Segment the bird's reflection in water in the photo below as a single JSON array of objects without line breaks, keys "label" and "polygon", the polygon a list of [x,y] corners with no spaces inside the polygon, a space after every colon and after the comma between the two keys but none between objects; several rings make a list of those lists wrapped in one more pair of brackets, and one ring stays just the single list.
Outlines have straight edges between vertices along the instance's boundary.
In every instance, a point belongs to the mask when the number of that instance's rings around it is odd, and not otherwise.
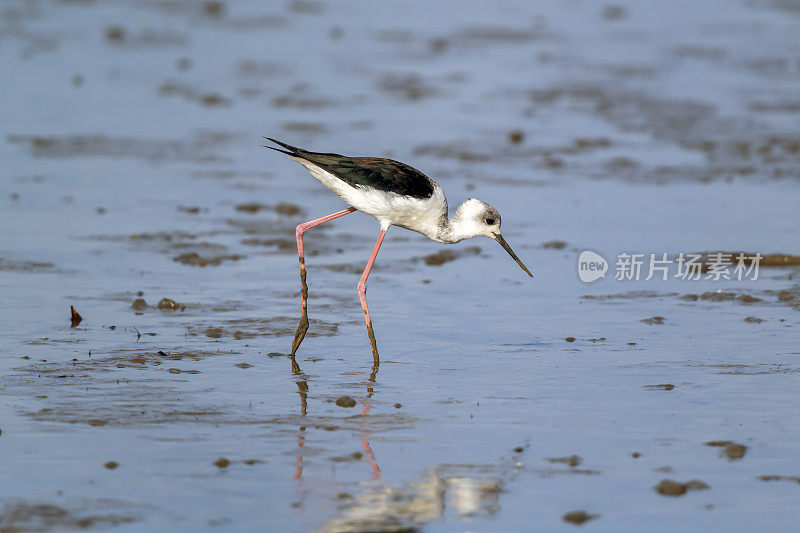
[{"label": "bird's reflection in water", "polygon": [[[372,482],[362,485],[364,491],[340,500],[338,516],[324,523],[319,531],[393,531],[416,528],[450,514],[461,520],[492,516],[500,511],[499,496],[502,491],[501,486],[516,476],[516,469],[500,462],[496,465],[441,465],[428,468],[419,480],[406,483],[398,488],[391,488],[383,482],[381,470],[370,443],[371,432],[363,430],[359,437],[364,454],[372,470]],[[292,375],[297,387],[300,400],[300,416],[305,417],[308,413],[308,376],[304,374],[295,358],[291,357]],[[364,384],[365,394],[361,399],[362,409],[360,415],[365,416],[371,412],[379,366],[377,362],[372,368],[367,380]],[[303,448],[305,444],[306,424],[299,426],[297,436],[297,450],[293,478],[302,485],[303,479]],[[303,511],[304,489],[293,506],[299,511]]]},{"label": "bird's reflection in water", "polygon": [[[308,389],[307,376],[303,374],[294,356],[291,356],[292,368],[292,373],[295,378],[295,382],[298,388],[298,392],[300,399],[300,412],[301,416],[307,415],[307,405]],[[296,459],[293,479],[298,480],[302,478],[303,469],[302,456],[302,450],[304,446],[306,425],[301,425],[298,430],[297,442],[298,452]]]},{"label": "bird's reflection in water", "polygon": [[[304,417],[308,412],[308,376],[303,373],[295,357],[290,355],[293,377],[297,386],[300,399],[300,415]],[[363,431],[360,438],[361,445],[372,471],[372,479],[381,480],[381,471],[369,442],[370,432]],[[298,427],[297,440],[297,446],[298,452],[296,456],[293,479],[298,481],[302,480],[303,472],[303,450],[305,443],[306,424]],[[363,401],[363,407],[361,415],[367,415],[372,409],[371,399],[374,394],[374,386],[379,369],[379,363],[376,361],[371,370],[366,387],[366,395]],[[302,508],[302,502],[298,502],[297,506]]]},{"label": "bird's reflection in water", "polygon": [[365,531],[414,531],[428,523],[442,519],[471,520],[495,516],[500,510],[499,498],[505,481],[495,466],[440,465],[427,470],[419,480],[406,483],[398,488],[389,487],[384,484],[367,486],[364,491],[354,496],[341,505],[337,516],[323,524],[317,531],[324,532]]},{"label": "bird's reflection in water", "polygon": [[[361,437],[361,444],[370,465],[373,471],[373,478],[377,480],[381,480],[381,471],[369,442],[370,433],[366,432],[362,432]],[[369,382],[366,387],[366,396],[363,402],[363,407],[361,415],[367,415],[372,408],[372,404],[371,399],[374,393],[374,385],[379,368],[379,363],[376,359],[368,379]]]}]

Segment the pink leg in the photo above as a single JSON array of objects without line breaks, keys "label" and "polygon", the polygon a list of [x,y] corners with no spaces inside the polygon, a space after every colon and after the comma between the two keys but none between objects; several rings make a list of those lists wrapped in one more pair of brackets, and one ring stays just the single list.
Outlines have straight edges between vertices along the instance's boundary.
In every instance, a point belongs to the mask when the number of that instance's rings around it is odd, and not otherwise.
[{"label": "pink leg", "polygon": [[386,232],[385,228],[381,230],[371,255],[368,261],[364,271],[357,286],[359,297],[364,314],[367,330],[371,344],[374,360],[377,365],[379,358],[375,337],[367,305],[366,296],[366,282],[379,250]]},{"label": "pink leg", "polygon": [[313,227],[356,211],[355,207],[349,207],[347,209],[313,220],[298,225],[296,229],[296,237],[299,259],[301,285],[302,315],[293,341],[291,355],[295,354],[306,334],[309,324],[307,312],[307,307],[308,289],[306,281],[306,273],[302,238],[305,231]]}]

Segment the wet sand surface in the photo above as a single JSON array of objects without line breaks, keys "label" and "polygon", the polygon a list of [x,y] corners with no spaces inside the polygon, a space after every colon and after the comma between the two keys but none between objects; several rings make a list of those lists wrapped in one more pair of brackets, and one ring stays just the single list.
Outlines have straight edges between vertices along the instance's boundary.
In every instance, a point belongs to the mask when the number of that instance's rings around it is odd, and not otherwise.
[{"label": "wet sand surface", "polygon": [[[378,531],[722,530],[791,530],[798,521],[800,363],[799,198],[800,179],[800,7],[794,2],[673,2],[662,6],[581,2],[393,4],[361,2],[87,1],[7,0],[0,7],[0,69],[4,74],[0,138],[0,529],[18,531],[101,530]],[[503,234],[537,276],[531,281],[496,244],[482,238],[445,248],[404,229],[390,228],[369,283],[369,300],[382,363],[374,368],[355,287],[379,228],[373,218],[357,213],[306,232],[310,330],[294,361],[287,356],[301,311],[294,229],[298,223],[342,209],[344,204],[297,165],[259,146],[264,134],[319,151],[388,156],[412,164],[441,183],[453,207],[471,195],[488,201],[503,213]],[[617,253],[740,252],[771,254],[756,280],[613,280]],[[586,285],[577,278],[577,256],[589,248],[613,262],[605,279]]]}]

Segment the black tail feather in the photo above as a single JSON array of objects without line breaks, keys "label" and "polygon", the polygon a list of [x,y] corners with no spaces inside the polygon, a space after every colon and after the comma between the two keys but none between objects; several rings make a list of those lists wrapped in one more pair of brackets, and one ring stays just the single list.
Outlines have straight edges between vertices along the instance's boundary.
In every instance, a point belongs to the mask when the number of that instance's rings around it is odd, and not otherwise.
[{"label": "black tail feather", "polygon": [[266,139],[288,150],[283,150],[276,148],[268,146],[263,146],[292,156],[300,156],[305,150],[302,149],[277,140],[273,138],[263,137]]},{"label": "black tail feather", "polygon": [[262,147],[270,149],[286,154],[290,156],[294,156],[297,154],[288,151],[277,148],[271,146],[261,145]]}]

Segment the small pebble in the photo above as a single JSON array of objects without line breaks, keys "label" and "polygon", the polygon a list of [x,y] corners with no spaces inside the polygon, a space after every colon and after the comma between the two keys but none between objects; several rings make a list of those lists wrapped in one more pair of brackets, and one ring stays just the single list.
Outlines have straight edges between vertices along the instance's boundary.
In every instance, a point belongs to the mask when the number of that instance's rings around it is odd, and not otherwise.
[{"label": "small pebble", "polygon": [[158,303],[156,307],[162,310],[175,310],[178,308],[178,304],[174,301],[168,298],[162,298]]},{"label": "small pebble", "polygon": [[582,510],[579,510],[566,513],[562,516],[562,520],[578,525],[580,525],[584,523],[597,517],[599,515],[590,514]]},{"label": "small pebble", "polygon": [[335,401],[336,405],[342,407],[351,408],[356,406],[356,401],[352,398],[348,396],[342,396]]},{"label": "small pebble", "polygon": [[664,479],[653,488],[656,492],[662,495],[672,497],[676,497],[684,495],[686,492],[696,490],[706,490],[711,487],[703,481],[695,479],[682,483],[668,479]]},{"label": "small pebble", "polygon": [[731,460],[735,460],[740,459],[744,457],[747,450],[747,446],[741,444],[735,443],[731,443],[726,445],[723,452],[727,458]]},{"label": "small pebble", "polygon": [[108,26],[105,32],[105,36],[108,41],[117,42],[122,42],[125,38],[125,29],[119,26]]},{"label": "small pebble", "polygon": [[685,484],[668,479],[664,479],[657,484],[654,488],[658,494],[666,496],[675,497],[683,495],[687,492],[687,488]]},{"label": "small pebble", "polygon": [[517,144],[521,143],[524,139],[525,135],[521,130],[513,130],[508,133],[508,141],[513,144]]}]

